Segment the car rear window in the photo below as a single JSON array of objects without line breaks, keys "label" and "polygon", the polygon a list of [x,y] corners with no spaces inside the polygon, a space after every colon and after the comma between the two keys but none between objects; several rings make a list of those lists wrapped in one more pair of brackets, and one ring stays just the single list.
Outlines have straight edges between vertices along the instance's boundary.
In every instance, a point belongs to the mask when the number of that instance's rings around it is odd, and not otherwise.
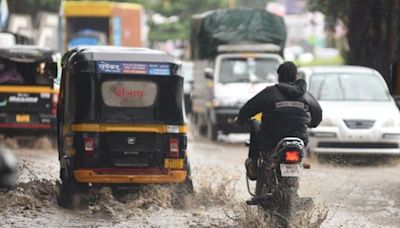
[{"label": "car rear window", "polygon": [[142,108],[149,107],[153,105],[156,99],[158,89],[156,83],[148,81],[132,81],[120,80],[118,81],[107,81],[103,82],[101,87],[102,97],[104,102],[107,106],[114,107],[123,107]]},{"label": "car rear window", "polygon": [[319,100],[332,100],[339,101],[337,100],[350,101],[388,101],[389,99],[388,92],[384,84],[378,75],[372,74],[350,73],[325,73],[323,74],[315,74],[311,76],[309,87],[310,92]]}]

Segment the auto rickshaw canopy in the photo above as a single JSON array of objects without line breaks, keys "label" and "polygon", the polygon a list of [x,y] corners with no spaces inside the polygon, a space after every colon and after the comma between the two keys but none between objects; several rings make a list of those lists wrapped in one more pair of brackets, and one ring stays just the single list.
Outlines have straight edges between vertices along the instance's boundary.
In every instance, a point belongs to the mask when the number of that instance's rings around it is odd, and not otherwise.
[{"label": "auto rickshaw canopy", "polygon": [[67,92],[65,99],[69,111],[67,118],[74,123],[132,123],[155,124],[173,124],[180,125],[185,123],[183,101],[183,78],[180,72],[181,67],[175,60],[173,56],[161,51],[144,48],[134,48],[107,46],[83,46],[71,50],[63,56],[63,78],[68,86],[64,88]]},{"label": "auto rickshaw canopy", "polygon": [[15,45],[10,47],[4,48],[0,48],[0,58],[5,59],[16,62],[34,63],[35,62],[56,62],[58,54],[53,50],[47,48],[43,48],[38,46],[28,45]]}]

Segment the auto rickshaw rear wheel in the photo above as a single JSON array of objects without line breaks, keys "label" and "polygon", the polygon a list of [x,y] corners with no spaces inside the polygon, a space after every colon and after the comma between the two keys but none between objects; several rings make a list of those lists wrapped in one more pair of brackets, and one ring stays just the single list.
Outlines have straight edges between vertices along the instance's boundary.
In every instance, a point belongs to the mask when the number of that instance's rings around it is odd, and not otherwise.
[{"label": "auto rickshaw rear wheel", "polygon": [[73,199],[76,189],[76,186],[77,184],[73,177],[68,177],[70,178],[63,178],[61,183],[59,187],[59,192],[57,201],[59,206],[62,207],[66,208],[70,208],[72,207]]},{"label": "auto rickshaw rear wheel", "polygon": [[192,180],[191,179],[187,179],[183,184],[182,188],[183,188],[186,193],[192,194],[194,193],[194,189]]},{"label": "auto rickshaw rear wheel", "polygon": [[174,185],[174,192],[172,195],[172,204],[175,208],[182,209],[186,207],[187,205],[187,199],[190,199],[194,193],[194,190],[192,180],[188,178],[188,179],[185,180],[185,182],[177,184]]},{"label": "auto rickshaw rear wheel", "polygon": [[66,208],[71,208],[73,205],[76,194],[79,193],[87,191],[89,189],[89,185],[86,183],[78,183],[72,175],[67,176],[63,174],[64,170],[62,168],[61,173],[61,183],[59,187],[59,192],[57,201],[59,206]]}]

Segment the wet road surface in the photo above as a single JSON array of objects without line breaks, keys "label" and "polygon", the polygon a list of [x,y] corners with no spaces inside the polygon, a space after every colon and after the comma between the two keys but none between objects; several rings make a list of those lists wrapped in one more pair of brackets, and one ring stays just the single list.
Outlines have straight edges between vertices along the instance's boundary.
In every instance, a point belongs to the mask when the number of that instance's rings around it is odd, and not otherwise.
[{"label": "wet road surface", "polygon": [[[244,201],[249,198],[245,183],[243,163],[247,155],[247,149],[244,145],[247,135],[221,136],[216,144],[195,134],[190,134],[189,139],[189,152],[196,194],[182,199],[182,205],[176,205],[172,199],[171,189],[162,187],[150,187],[140,192],[119,198],[114,197],[109,189],[93,190],[89,196],[82,196],[75,210],[67,210],[58,207],[56,201],[59,168],[57,152],[47,146],[36,148],[15,148],[20,164],[21,171],[19,179],[20,184],[15,190],[0,194],[0,227],[75,227],[79,226],[90,227],[133,227],[255,227],[267,224],[259,219],[256,210],[244,206]],[[328,210],[328,215],[320,227],[400,227],[400,163],[387,161],[348,165],[328,164],[310,160],[313,168],[304,171],[299,192],[301,196],[312,197],[317,206],[314,217],[320,216],[320,211]]]}]

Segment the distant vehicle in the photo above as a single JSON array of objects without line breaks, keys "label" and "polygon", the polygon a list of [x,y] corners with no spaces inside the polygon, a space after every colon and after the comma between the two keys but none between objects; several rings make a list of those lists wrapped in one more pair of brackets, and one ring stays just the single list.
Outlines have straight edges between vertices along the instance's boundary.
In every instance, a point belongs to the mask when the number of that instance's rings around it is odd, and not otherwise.
[{"label": "distant vehicle", "polygon": [[79,31],[74,35],[70,36],[72,37],[68,44],[68,49],[71,49],[78,46],[87,45],[107,45],[108,41],[105,33],[95,31],[93,30],[87,29],[85,30]]},{"label": "distant vehicle", "polygon": [[59,36],[62,41],[62,52],[79,45],[110,45],[119,46],[142,47],[142,22],[142,8],[141,4],[112,2],[104,1],[62,1],[60,12],[61,28]]},{"label": "distant vehicle", "polygon": [[21,135],[21,134],[30,136],[35,135],[46,134],[55,135],[56,127],[56,113],[58,97],[58,90],[54,82],[58,75],[59,54],[49,49],[25,45],[16,45],[8,48],[0,48],[0,133],[9,136]]},{"label": "distant vehicle", "polygon": [[184,95],[185,107],[186,113],[191,113],[192,106],[191,97],[192,90],[193,84],[193,62],[182,62],[182,71],[184,78],[184,86],[183,91],[184,89]]},{"label": "distant vehicle", "polygon": [[230,10],[218,10],[206,12],[192,17],[191,45],[192,49],[192,59],[194,63],[194,79],[192,97],[192,114],[195,125],[198,131],[206,136],[211,140],[217,140],[219,131],[225,134],[234,133],[250,132],[247,126],[234,126],[227,121],[235,117],[244,103],[267,86],[275,84],[277,80],[276,70],[283,61],[282,57],[284,45],[286,40],[286,29],[283,19],[264,10],[250,9],[232,9]]},{"label": "distant vehicle", "polygon": [[0,32],[0,48],[5,48],[10,47],[14,45],[33,45],[34,43],[33,39],[30,38],[19,34],[8,32]]},{"label": "distant vehicle", "polygon": [[88,46],[72,49],[63,56],[63,73],[60,89],[60,101],[58,109],[58,134],[61,184],[58,204],[66,207],[70,206],[74,194],[89,187],[89,185],[107,185],[115,187],[132,187],[138,184],[174,184],[179,185],[179,190],[193,191],[187,152],[187,128],[183,105],[183,81],[180,68],[172,56],[164,52],[150,49],[102,46]]},{"label": "distant vehicle", "polygon": [[309,147],[309,151],[313,154],[338,154],[361,155],[400,155],[400,114],[383,78],[378,72],[370,68],[353,66],[334,66],[330,67],[307,67],[299,69],[299,78],[303,78],[307,81],[309,90],[318,100],[323,110],[323,120],[318,127],[309,131],[310,138]]}]

